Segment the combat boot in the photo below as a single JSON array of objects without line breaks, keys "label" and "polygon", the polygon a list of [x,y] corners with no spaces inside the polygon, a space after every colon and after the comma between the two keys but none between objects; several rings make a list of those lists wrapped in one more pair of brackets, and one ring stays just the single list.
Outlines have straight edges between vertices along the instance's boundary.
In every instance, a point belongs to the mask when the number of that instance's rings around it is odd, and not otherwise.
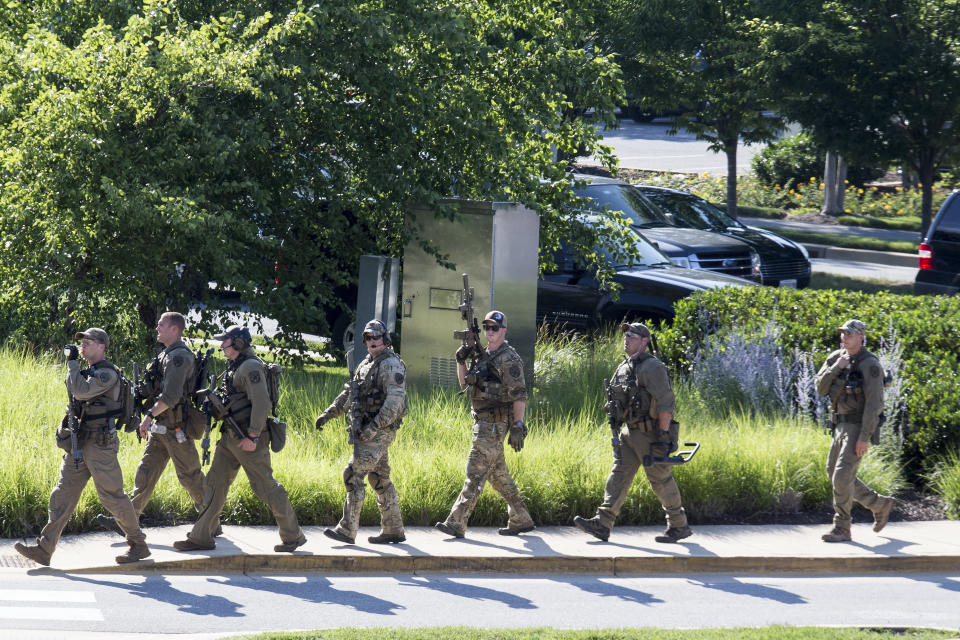
[{"label": "combat boot", "polygon": [[515,528],[507,527],[498,529],[498,534],[505,536],[514,536],[529,532],[535,530],[535,525],[531,525],[533,524],[523,527]]},{"label": "combat boot", "polygon": [[680,540],[688,537],[692,535],[692,530],[688,525],[683,527],[668,527],[663,534],[655,537],[655,542],[666,543],[676,543]]},{"label": "combat boot", "polygon": [[114,517],[107,516],[103,514],[98,514],[95,519],[98,525],[110,531],[112,531],[125,538],[125,533],[119,525]]},{"label": "combat boot", "polygon": [[128,543],[129,549],[123,554],[115,557],[116,563],[121,564],[131,563],[141,560],[150,556],[151,552],[147,545],[141,542],[142,543]]},{"label": "combat boot", "polygon": [[843,527],[835,525],[831,531],[822,535],[822,540],[829,543],[850,541],[852,540],[850,527]]},{"label": "combat boot", "polygon": [[25,557],[43,566],[49,566],[51,559],[51,554],[38,545],[35,546],[25,545],[19,542],[14,545],[16,551]]},{"label": "combat boot", "polygon": [[605,542],[608,540],[610,533],[610,528],[601,524],[597,517],[586,519],[579,516],[575,516],[573,521],[576,526],[585,532]]},{"label": "combat boot", "polygon": [[206,550],[211,550],[215,549],[215,544],[207,545],[203,545],[196,542],[189,538],[179,541],[175,541],[173,545],[176,550],[183,551]]},{"label": "combat boot", "polygon": [[464,538],[465,533],[456,530],[450,525],[445,522],[435,522],[435,528],[449,536],[457,538]]},{"label": "combat boot", "polygon": [[877,510],[873,512],[874,516],[873,532],[880,532],[886,525],[889,519],[890,514],[895,504],[895,499],[891,497],[884,497],[884,504]]},{"label": "combat boot", "polygon": [[347,544],[355,544],[355,538],[352,538],[340,532],[335,529],[330,528],[326,528],[323,532],[325,536],[334,540]]},{"label": "combat boot", "polygon": [[394,544],[404,542],[406,539],[405,534],[401,532],[397,534],[392,534],[382,533],[378,535],[368,537],[368,542],[374,544]]},{"label": "combat boot", "polygon": [[274,547],[274,552],[293,552],[299,547],[305,544],[307,540],[305,536],[301,535],[298,540],[290,543],[285,542]]}]

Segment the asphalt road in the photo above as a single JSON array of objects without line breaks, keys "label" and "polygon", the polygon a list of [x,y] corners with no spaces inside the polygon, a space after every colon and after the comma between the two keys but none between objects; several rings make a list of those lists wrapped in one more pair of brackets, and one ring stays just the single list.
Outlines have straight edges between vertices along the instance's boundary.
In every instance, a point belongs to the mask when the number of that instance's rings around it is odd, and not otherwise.
[{"label": "asphalt road", "polygon": [[[605,130],[602,142],[613,147],[615,155],[619,158],[621,167],[662,171],[709,173],[727,175],[726,155],[708,150],[706,142],[696,139],[694,135],[686,131],[681,131],[674,135],[667,134],[671,123],[666,119],[658,119],[649,123],[636,123],[629,119],[620,119],[618,129]],[[747,146],[742,144],[738,147],[737,160],[737,175],[750,171],[750,160],[766,146],[762,144]],[[587,162],[592,160],[583,158]]]},{"label": "asphalt road", "polygon": [[[960,575],[928,574],[849,576],[729,575],[653,576],[624,577],[580,575],[569,576],[547,575],[522,576],[445,574],[381,576],[319,575],[147,575],[57,575],[31,576],[7,574],[0,589],[0,627],[14,638],[51,637],[58,631],[109,633],[105,638],[136,637],[140,634],[252,633],[266,630],[385,626],[412,627],[435,626],[597,628],[618,627],[714,628],[718,627],[784,625],[921,626],[960,629]],[[26,635],[22,630],[46,631],[46,635]]]}]

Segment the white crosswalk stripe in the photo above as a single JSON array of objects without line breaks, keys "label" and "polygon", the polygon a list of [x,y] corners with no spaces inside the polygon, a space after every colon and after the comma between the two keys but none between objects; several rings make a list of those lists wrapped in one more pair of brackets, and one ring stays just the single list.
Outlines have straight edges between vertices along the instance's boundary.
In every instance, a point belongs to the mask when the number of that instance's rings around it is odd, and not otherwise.
[{"label": "white crosswalk stripe", "polygon": [[99,608],[61,606],[65,604],[96,604],[93,591],[53,591],[0,589],[0,602],[45,603],[53,604],[55,606],[0,606],[0,619],[76,621],[104,621],[103,615]]}]

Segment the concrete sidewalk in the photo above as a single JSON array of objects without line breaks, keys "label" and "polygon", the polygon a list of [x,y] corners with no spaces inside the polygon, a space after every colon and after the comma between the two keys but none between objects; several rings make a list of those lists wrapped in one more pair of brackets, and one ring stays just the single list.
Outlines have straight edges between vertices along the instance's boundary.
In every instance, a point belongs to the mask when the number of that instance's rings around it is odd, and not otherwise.
[{"label": "concrete sidewalk", "polygon": [[833,233],[848,236],[854,236],[874,238],[890,241],[907,241],[917,243],[921,242],[920,231],[909,231],[882,229],[847,225],[817,224],[790,220],[789,218],[777,219],[742,217],[738,219],[744,224],[768,229],[775,232],[779,229],[791,229],[795,230],[822,233]]},{"label": "concrete sidewalk", "polygon": [[408,527],[406,543],[395,545],[367,545],[366,538],[379,532],[373,528],[362,529],[355,545],[342,545],[323,536],[323,527],[304,527],[309,542],[292,554],[274,553],[273,546],[279,542],[276,527],[225,526],[214,550],[183,553],[173,549],[173,542],[184,538],[190,526],[146,528],[147,542],[154,554],[138,564],[116,565],[113,558],[127,548],[124,541],[110,531],[64,536],[54,554],[51,568],[41,567],[16,553],[13,540],[1,540],[0,565],[4,571],[28,571],[32,573],[222,573],[277,572],[365,573],[495,572],[517,574],[563,573],[622,574],[712,572],[735,573],[775,573],[786,572],[831,573],[960,571],[960,521],[926,521],[918,522],[892,522],[878,535],[866,524],[854,524],[854,542],[831,544],[819,540],[830,525],[724,525],[694,526],[694,535],[676,544],[657,544],[654,539],[663,527],[615,527],[608,543],[601,542],[573,527],[545,527],[518,537],[499,536],[494,528],[470,528],[465,539],[452,539],[429,527]]}]

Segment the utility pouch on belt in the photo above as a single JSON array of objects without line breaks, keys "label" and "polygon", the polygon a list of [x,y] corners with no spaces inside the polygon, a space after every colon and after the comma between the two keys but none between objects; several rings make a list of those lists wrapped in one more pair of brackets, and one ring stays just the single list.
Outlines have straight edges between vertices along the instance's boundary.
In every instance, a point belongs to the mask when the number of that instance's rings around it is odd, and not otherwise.
[{"label": "utility pouch on belt", "polygon": [[206,427],[206,415],[200,410],[195,407],[192,402],[187,401],[181,404],[184,416],[184,432],[189,439],[198,440],[203,437]]},{"label": "utility pouch on belt", "polygon": [[269,434],[270,440],[270,447],[273,452],[280,452],[284,447],[286,442],[287,428],[286,423],[270,415],[266,422],[266,428]]}]

